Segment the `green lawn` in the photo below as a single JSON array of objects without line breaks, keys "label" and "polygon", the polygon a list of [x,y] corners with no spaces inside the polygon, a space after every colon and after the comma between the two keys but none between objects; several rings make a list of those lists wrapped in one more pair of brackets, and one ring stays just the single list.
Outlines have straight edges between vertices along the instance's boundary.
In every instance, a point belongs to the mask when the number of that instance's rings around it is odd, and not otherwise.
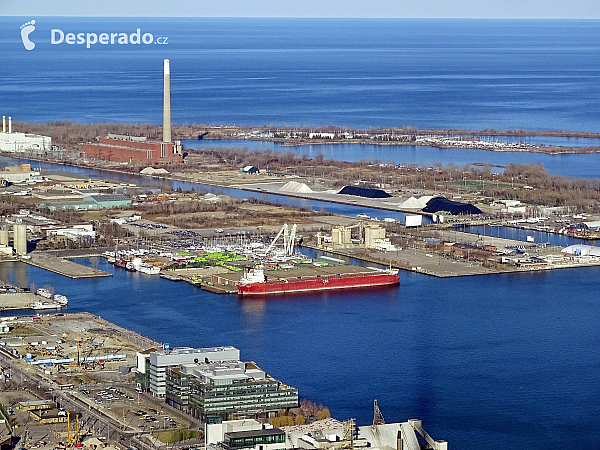
[{"label": "green lawn", "polygon": [[171,431],[166,431],[155,434],[155,437],[162,442],[167,444],[171,444],[185,440],[195,438],[198,436],[198,431],[194,430],[175,430]]},{"label": "green lawn", "polygon": [[25,336],[32,336],[37,335],[40,333],[28,327],[18,325],[11,329],[9,333],[10,335]]}]

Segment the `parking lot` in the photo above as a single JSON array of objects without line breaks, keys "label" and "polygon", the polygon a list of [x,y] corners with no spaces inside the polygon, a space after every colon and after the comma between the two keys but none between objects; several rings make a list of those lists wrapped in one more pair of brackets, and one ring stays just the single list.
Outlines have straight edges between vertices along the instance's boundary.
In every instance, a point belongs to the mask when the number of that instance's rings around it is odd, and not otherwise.
[{"label": "parking lot", "polygon": [[89,400],[94,403],[96,408],[109,410],[115,415],[120,418],[129,425],[147,431],[169,429],[187,425],[171,417],[158,406],[147,403],[137,392],[133,392],[126,388],[108,385],[100,387],[94,386],[81,387],[78,392],[85,396]]}]

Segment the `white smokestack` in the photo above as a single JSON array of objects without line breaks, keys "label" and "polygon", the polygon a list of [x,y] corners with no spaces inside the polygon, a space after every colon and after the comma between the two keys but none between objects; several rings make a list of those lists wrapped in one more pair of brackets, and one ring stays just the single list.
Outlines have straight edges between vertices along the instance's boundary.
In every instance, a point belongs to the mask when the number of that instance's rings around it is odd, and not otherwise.
[{"label": "white smokestack", "polygon": [[10,115],[8,118],[8,132],[9,134],[12,133],[12,119]]},{"label": "white smokestack", "polygon": [[2,116],[3,124],[3,133],[6,133],[6,116],[4,115]]},{"label": "white smokestack", "polygon": [[163,142],[167,143],[171,143],[171,121],[170,98],[170,64],[169,59],[164,59],[164,93],[163,116]]}]

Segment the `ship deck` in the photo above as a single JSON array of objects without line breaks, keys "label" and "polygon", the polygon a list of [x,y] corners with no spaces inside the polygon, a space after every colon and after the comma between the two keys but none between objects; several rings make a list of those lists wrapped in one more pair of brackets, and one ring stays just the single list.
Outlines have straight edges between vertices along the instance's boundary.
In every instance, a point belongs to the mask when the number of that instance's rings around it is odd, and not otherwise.
[{"label": "ship deck", "polygon": [[[289,269],[281,269],[275,270],[269,269],[263,270],[268,280],[288,280],[302,278],[319,277],[324,277],[334,275],[367,274],[375,273],[375,270],[363,267],[352,265],[334,265],[318,267],[313,265],[306,264],[297,266]],[[243,277],[243,272],[236,272],[227,274],[221,274],[218,276],[236,283]]]}]

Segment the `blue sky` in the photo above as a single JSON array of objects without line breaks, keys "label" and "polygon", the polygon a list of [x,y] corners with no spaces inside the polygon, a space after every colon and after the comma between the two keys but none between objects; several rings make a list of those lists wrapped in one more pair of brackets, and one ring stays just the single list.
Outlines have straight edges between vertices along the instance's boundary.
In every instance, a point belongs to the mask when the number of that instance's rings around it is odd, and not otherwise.
[{"label": "blue sky", "polygon": [[135,0],[20,0],[0,0],[0,16],[129,16],[140,17],[151,16],[166,17],[170,16],[197,17],[342,17],[471,18],[531,18],[554,19],[600,19],[600,0],[378,0],[296,0],[292,1],[282,0]]}]

